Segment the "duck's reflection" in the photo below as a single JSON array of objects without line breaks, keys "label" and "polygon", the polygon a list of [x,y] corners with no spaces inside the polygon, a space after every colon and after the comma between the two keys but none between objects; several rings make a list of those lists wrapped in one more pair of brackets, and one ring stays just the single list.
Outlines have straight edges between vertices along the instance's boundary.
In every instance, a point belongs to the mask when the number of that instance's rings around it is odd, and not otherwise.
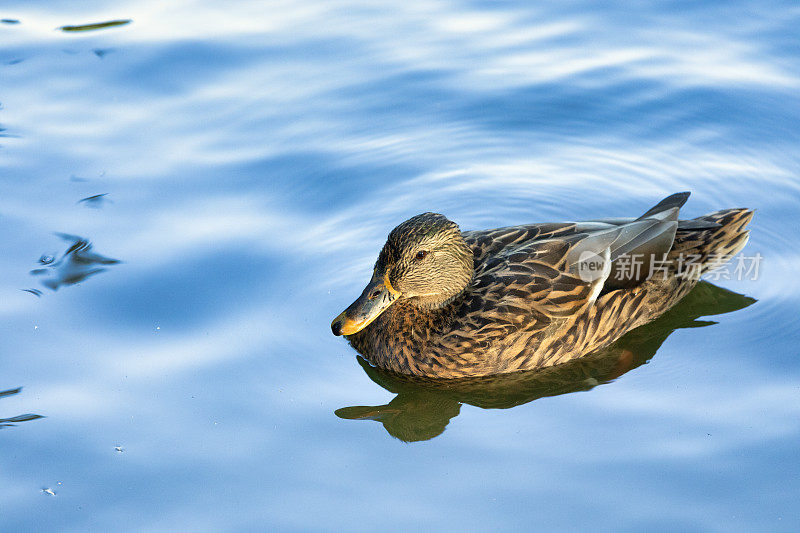
[{"label": "duck's reflection", "polygon": [[376,383],[397,396],[386,405],[343,407],[334,413],[343,419],[367,419],[379,421],[390,435],[407,442],[432,439],[442,433],[451,419],[459,414],[461,404],[465,403],[483,408],[511,408],[543,397],[588,390],[600,384],[607,383],[650,360],[667,337],[676,329],[708,326],[717,322],[696,320],[702,316],[721,314],[738,310],[753,304],[756,300],[702,281],[682,301],[656,320],[632,331],[607,348],[590,355],[564,364],[535,371],[489,377],[452,380],[438,380],[399,375],[374,368],[360,358],[358,359],[368,376]]},{"label": "duck's reflection", "polygon": [[[56,234],[70,244],[65,253],[58,259],[52,256],[43,255],[38,262],[44,267],[31,270],[31,275],[45,276],[41,283],[45,286],[55,291],[61,286],[79,283],[91,276],[104,271],[106,266],[118,264],[119,260],[106,257],[92,251],[92,243],[82,237],[60,233]],[[42,293],[34,289],[23,289],[39,297]]]},{"label": "duck's reflection", "polygon": [[[18,423],[38,419],[43,417],[42,415],[34,414],[23,414],[7,418],[0,418],[0,428],[14,426]],[[20,386],[19,388],[11,389],[3,391],[0,391],[0,398],[18,394],[22,390]]]}]

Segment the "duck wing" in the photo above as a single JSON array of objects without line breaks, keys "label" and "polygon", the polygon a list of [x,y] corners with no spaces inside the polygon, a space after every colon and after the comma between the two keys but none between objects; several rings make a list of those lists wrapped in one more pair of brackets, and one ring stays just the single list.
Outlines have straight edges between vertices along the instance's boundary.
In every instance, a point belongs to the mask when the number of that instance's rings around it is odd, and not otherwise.
[{"label": "duck wing", "polygon": [[[678,221],[679,208],[686,202],[690,193],[684,192],[669,196],[637,218],[613,218],[579,222],[535,224],[475,232],[463,232],[464,238],[474,248],[476,276],[496,271],[507,258],[513,257],[505,266],[510,269],[521,268],[527,253],[531,260],[580,277],[590,276],[592,282],[601,272],[591,273],[599,265],[591,265],[602,258],[607,247],[611,268],[600,289],[605,292],[618,289],[632,288],[642,283],[653,270],[654,262],[664,259],[674,243],[676,231],[693,221]],[[562,250],[562,257],[552,252],[556,249]],[[565,248],[551,243],[564,243]]]},{"label": "duck wing", "polygon": [[[686,198],[677,197],[660,203],[658,209],[650,210],[638,219],[525,225],[478,232],[463,232],[464,237],[473,249],[475,260],[475,276],[470,290],[461,302],[451,329],[431,349],[431,353],[482,353],[501,364],[502,352],[522,351],[532,339],[556,321],[578,316],[594,303],[603,291],[613,290],[619,283],[611,277],[627,255],[641,253],[666,253],[672,245],[677,227],[677,209]],[[509,344],[509,336],[518,333]]]},{"label": "duck wing", "polygon": [[[489,314],[496,320],[503,316],[518,317],[521,322],[530,314],[550,318],[571,316],[596,299],[610,271],[610,244],[613,240],[613,234],[605,233],[596,235],[574,234],[569,237],[530,242],[522,246],[510,247],[483,263],[476,274],[473,284],[473,290],[485,304],[481,311],[484,315]],[[587,261],[594,262],[587,267]]]},{"label": "duck wing", "polygon": [[611,271],[604,285],[603,291],[633,288],[645,281],[654,271],[657,262],[664,262],[674,243],[677,230],[687,228],[693,221],[678,221],[679,209],[689,198],[690,192],[680,192],[667,197],[636,219],[608,219],[576,223],[575,232],[597,237],[603,235],[614,236],[610,244]]}]

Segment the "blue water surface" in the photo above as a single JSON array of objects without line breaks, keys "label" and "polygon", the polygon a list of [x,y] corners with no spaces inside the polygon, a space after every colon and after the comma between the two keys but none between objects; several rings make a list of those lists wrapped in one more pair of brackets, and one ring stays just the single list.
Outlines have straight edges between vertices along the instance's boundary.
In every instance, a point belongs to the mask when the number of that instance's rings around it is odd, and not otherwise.
[{"label": "blue water surface", "polygon": [[[250,2],[0,1],[0,273],[0,391],[0,419],[34,415],[0,423],[0,522],[4,531],[110,531],[406,530],[419,524],[442,530],[797,531],[800,527],[800,409],[798,204],[800,197],[800,6],[795,2],[472,2],[459,0]],[[715,284],[756,300],[702,328],[681,326],[666,338],[653,358],[610,383],[500,409],[449,400],[444,432],[402,440],[375,416],[352,421],[333,414],[344,407],[388,405],[396,395],[372,381],[344,340],[331,336],[329,322],[361,292],[389,229],[420,211],[442,212],[466,230],[533,222],[639,215],[669,193],[693,191],[684,213],[692,217],[729,206],[757,208],[747,252],[764,256],[757,279],[720,279]],[[114,20],[130,23],[79,32],[59,28]],[[420,408],[423,417],[446,409],[432,399]]]}]

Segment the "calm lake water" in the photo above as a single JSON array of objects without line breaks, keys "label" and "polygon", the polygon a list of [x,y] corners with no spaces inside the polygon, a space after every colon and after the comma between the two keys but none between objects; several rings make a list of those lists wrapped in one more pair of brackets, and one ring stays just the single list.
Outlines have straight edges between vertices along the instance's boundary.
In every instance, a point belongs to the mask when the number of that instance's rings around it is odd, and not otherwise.
[{"label": "calm lake water", "polygon": [[[140,2],[0,2],[0,239],[0,391],[0,482],[0,522],[4,531],[171,530],[404,530],[420,522],[445,530],[797,531],[800,527],[800,373],[798,201],[800,197],[800,10],[796,2],[555,3],[438,1]],[[638,215],[669,193],[692,190],[685,214],[692,217],[725,207],[757,208],[747,252],[764,256],[757,279],[723,279],[704,285],[666,319],[628,339],[634,359],[621,362],[609,354],[555,376],[463,390],[416,388],[364,369],[347,343],[331,335],[329,321],[359,294],[390,228],[425,210],[442,212],[468,230],[530,222]],[[86,29],[73,26],[117,20],[120,25]]]}]

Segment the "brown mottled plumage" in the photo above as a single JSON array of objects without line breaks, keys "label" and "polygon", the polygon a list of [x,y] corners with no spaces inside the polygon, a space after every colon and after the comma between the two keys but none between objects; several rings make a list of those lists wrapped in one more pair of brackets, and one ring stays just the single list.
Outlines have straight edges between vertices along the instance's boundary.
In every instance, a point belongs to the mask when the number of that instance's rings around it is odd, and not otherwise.
[{"label": "brown mottled plumage", "polygon": [[611,344],[626,332],[659,316],[689,292],[703,273],[721,264],[745,245],[749,234],[743,229],[753,216],[750,209],[728,209],[686,221],[678,221],[678,211],[690,194],[681,192],[665,199],[637,219],[611,219],[573,223],[543,223],[480,231],[459,232],[458,226],[441,215],[425,212],[395,227],[380,254],[371,281],[360,298],[332,322],[333,333],[346,335],[354,348],[376,367],[404,374],[442,378],[462,378],[537,369],[566,362]]}]

